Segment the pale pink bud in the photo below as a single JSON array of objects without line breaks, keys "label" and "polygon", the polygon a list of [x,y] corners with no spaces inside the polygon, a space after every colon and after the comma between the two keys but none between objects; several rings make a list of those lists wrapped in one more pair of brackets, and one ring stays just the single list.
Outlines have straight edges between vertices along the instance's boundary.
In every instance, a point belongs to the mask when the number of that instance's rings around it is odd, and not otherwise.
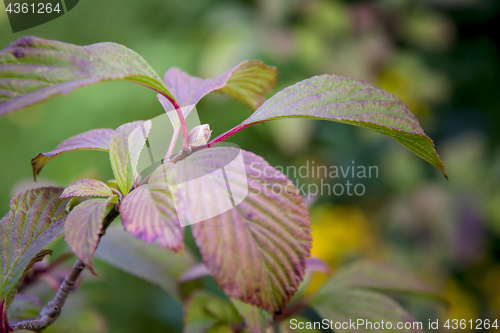
[{"label": "pale pink bud", "polygon": [[188,143],[190,147],[192,147],[204,145],[208,143],[210,139],[212,130],[211,132],[209,125],[208,124],[204,124],[196,127],[191,130],[188,134]]}]

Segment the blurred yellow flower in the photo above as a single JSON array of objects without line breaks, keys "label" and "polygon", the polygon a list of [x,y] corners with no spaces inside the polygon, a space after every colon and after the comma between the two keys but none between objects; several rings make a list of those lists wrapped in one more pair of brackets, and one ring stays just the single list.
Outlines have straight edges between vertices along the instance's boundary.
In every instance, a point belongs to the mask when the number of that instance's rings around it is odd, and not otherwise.
[{"label": "blurred yellow flower", "polygon": [[373,232],[370,226],[370,222],[364,212],[357,208],[345,206],[323,206],[311,209],[313,244],[311,254],[320,258],[329,264],[332,269],[336,269],[342,263],[350,259],[361,256],[365,257],[373,254],[375,242]]},{"label": "blurred yellow flower", "polygon": [[498,282],[500,279],[500,265],[496,264],[488,270],[481,282],[481,287],[482,294],[486,296],[488,307],[488,312],[492,318],[497,318],[500,314],[500,290],[498,287]]},{"label": "blurred yellow flower", "polygon": [[[325,261],[334,271],[345,262],[360,257],[366,258],[372,257],[376,254],[375,247],[375,238],[371,229],[369,220],[362,210],[354,207],[344,206],[332,206],[322,206],[311,209],[313,244],[311,255],[318,257]],[[310,294],[318,290],[328,278],[328,275],[323,273],[314,273],[311,278],[309,285],[305,290],[305,294]]]},{"label": "blurred yellow flower", "polygon": [[[450,307],[447,313],[444,317],[445,320],[450,319],[455,319],[460,320],[465,319],[465,321],[474,320],[477,318],[478,311],[478,306],[476,298],[459,284],[459,282],[452,278],[447,281],[445,288],[445,298],[450,302]],[[470,331],[470,325],[468,328],[460,331],[463,332]]]}]

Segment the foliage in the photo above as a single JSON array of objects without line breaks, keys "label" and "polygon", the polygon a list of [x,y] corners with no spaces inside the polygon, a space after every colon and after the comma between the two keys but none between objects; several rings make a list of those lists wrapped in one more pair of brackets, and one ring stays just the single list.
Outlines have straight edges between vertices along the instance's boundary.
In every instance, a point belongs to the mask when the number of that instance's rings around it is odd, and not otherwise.
[{"label": "foliage", "polygon": [[[2,332],[10,330],[7,311],[26,272],[51,251],[43,249],[64,231],[66,242],[82,263],[95,273],[92,260],[101,238],[119,210],[124,230],[137,239],[178,253],[184,249],[184,226],[191,225],[192,234],[207,270],[230,300],[198,291],[191,294],[186,304],[186,331],[237,330],[244,320],[252,332],[263,331],[271,319],[281,320],[293,314],[293,303],[311,307],[324,317],[339,319],[339,313],[348,313],[357,319],[363,314],[369,320],[411,321],[412,317],[393,299],[374,290],[434,294],[417,280],[411,278],[396,288],[383,289],[389,270],[382,266],[365,266],[361,272],[370,272],[370,278],[361,279],[359,269],[335,275],[310,302],[297,293],[306,274],[312,239],[309,213],[299,191],[285,175],[270,166],[262,157],[247,151],[218,144],[239,131],[258,123],[281,118],[316,118],[365,127],[395,139],[446,174],[440,159],[412,112],[395,96],[360,80],[333,75],[324,75],[307,79],[282,90],[265,102],[263,96],[273,88],[277,70],[258,61],[246,61],[214,79],[199,79],[174,68],[169,70],[162,81],[142,57],[123,46],[112,43],[100,43],[84,47],[32,37],[23,37],[0,52],[0,115],[4,115],[74,89],[102,81],[121,80],[134,82],[154,90],[172,123],[174,134],[170,147],[174,146],[178,134],[182,131],[183,149],[172,159],[169,151],[162,164],[143,179],[137,170],[137,164],[151,129],[151,120],[126,123],[115,129],[91,130],[66,140],[50,152],[40,154],[31,161],[35,177],[47,162],[66,152],[85,149],[107,151],[115,179],[107,183],[92,179],[81,179],[64,189],[48,188],[28,190],[12,200],[10,212],[1,220],[2,298]],[[208,131],[194,142],[189,140],[185,118],[201,98],[212,91],[222,92],[256,109],[245,121],[209,142]],[[124,266],[117,257],[116,265],[160,285],[178,296],[174,283],[159,282],[155,261],[134,246],[131,256],[145,256],[150,263],[140,270]],[[232,194],[232,209],[216,210],[226,205],[216,191],[228,188]],[[207,181],[201,176],[214,174],[224,169],[224,178]],[[203,179],[196,187],[178,186],[194,179]],[[243,169],[238,169],[232,161],[242,160]],[[114,256],[107,256],[110,263],[115,264]],[[79,273],[72,272],[73,283]]]}]

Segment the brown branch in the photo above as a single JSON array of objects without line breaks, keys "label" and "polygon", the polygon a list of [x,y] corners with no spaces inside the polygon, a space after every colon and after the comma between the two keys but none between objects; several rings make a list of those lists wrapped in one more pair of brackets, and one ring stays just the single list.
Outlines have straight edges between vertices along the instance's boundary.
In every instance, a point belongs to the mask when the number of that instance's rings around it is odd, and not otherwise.
[{"label": "brown branch", "polygon": [[[38,318],[22,321],[11,325],[13,331],[24,330],[40,331],[55,322],[59,316],[66,300],[70,292],[73,288],[80,274],[86,268],[85,264],[78,259],[75,263],[69,275],[64,279],[59,288],[59,289],[54,297],[41,311]],[[105,231],[107,228],[119,214],[118,208],[115,205],[107,214],[103,222],[102,232],[100,236],[104,235]]]}]

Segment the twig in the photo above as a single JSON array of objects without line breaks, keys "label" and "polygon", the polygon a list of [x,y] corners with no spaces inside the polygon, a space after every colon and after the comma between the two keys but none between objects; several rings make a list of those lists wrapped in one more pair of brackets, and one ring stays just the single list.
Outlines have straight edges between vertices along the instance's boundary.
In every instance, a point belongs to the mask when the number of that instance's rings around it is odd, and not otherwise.
[{"label": "twig", "polygon": [[[41,311],[38,318],[22,321],[11,325],[13,331],[24,330],[40,331],[55,322],[59,316],[70,291],[72,290],[80,274],[85,268],[85,264],[78,259],[75,263],[69,275],[64,279],[52,301],[49,302]],[[104,235],[106,229],[119,214],[118,208],[115,205],[104,218],[102,232],[100,236]]]},{"label": "twig", "polygon": [[85,265],[78,259],[75,263],[71,272],[62,282],[54,298],[44,307],[40,313],[39,318],[24,321],[11,325],[13,330],[13,331],[22,330],[28,330],[39,331],[45,328],[54,322],[59,317],[62,308],[69,293],[72,289],[78,277],[85,267]]},{"label": "twig", "polygon": [[175,147],[180,129],[180,127],[178,127],[174,129],[174,130],[170,144],[166,154],[164,160],[169,160],[172,154]]},{"label": "twig", "polygon": [[178,154],[167,162],[176,163],[179,161],[184,159],[190,155],[198,151],[208,148],[208,145],[206,144],[204,145],[197,146],[193,147],[189,147],[191,148],[181,150]]},{"label": "twig", "polygon": [[292,305],[285,308],[282,313],[277,313],[273,316],[275,320],[277,319],[282,320],[294,314],[295,314],[308,306],[308,301],[310,300],[304,299]]},{"label": "twig", "polygon": [[182,146],[184,150],[188,148],[188,136],[187,127],[183,111],[175,99],[170,96],[166,95],[168,94],[161,93],[163,96],[167,98],[172,105],[176,112],[179,119],[180,124],[182,131],[183,138],[183,142]]}]

